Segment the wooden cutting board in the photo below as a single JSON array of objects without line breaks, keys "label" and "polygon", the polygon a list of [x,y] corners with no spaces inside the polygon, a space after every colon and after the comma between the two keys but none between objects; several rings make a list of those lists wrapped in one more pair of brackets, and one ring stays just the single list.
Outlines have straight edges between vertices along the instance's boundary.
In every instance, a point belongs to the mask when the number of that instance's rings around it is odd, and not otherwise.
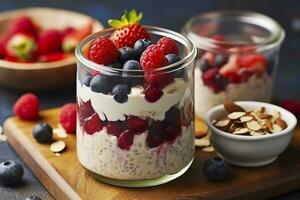
[{"label": "wooden cutting board", "polygon": [[[281,155],[276,162],[266,167],[252,168],[246,168],[232,167],[232,175],[229,181],[219,183],[209,182],[202,174],[202,166],[204,161],[214,154],[201,152],[198,148],[195,154],[195,159],[190,169],[183,175],[177,179],[164,185],[146,188],[126,188],[113,186],[102,183],[95,180],[82,168],[77,159],[76,154],[76,149],[75,136],[71,135],[65,139],[67,146],[67,150],[58,156],[51,152],[48,145],[39,144],[33,139],[31,131],[36,122],[25,122],[16,117],[5,120],[4,129],[10,143],[16,151],[28,165],[41,182],[57,200],[62,200],[68,199],[75,200],[81,199],[88,200],[131,200],[135,199],[152,200],[160,199],[167,200],[180,200],[212,199],[216,200],[225,199],[264,199],[288,192],[300,188],[300,127],[296,131],[292,143],[286,152]],[[58,123],[59,108],[54,109],[46,110],[41,113],[42,120],[49,123],[55,128]]]}]

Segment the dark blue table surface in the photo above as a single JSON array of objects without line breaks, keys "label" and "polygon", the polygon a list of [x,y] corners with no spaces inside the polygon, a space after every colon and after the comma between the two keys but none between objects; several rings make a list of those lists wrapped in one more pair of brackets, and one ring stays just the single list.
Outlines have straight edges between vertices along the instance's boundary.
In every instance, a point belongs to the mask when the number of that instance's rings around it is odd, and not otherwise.
[{"label": "dark blue table surface", "polygon": [[[129,9],[133,8],[144,12],[144,16],[143,23],[160,26],[180,31],[185,22],[192,16],[207,11],[225,9],[240,9],[256,11],[270,16],[278,21],[286,29],[287,37],[283,45],[275,86],[275,97],[277,100],[288,98],[300,99],[300,89],[299,85],[300,71],[300,36],[293,32],[290,27],[291,21],[295,18],[300,16],[300,5],[299,1],[293,0],[267,0],[263,1],[259,0],[246,1],[228,0],[211,0],[207,1],[185,0],[181,1],[175,0],[154,0],[150,1],[132,0],[123,1],[111,0],[58,0],[60,1],[46,0],[42,1],[36,0],[0,0],[0,11],[33,6],[45,6],[61,8],[82,12],[90,15],[100,20],[105,26],[108,18],[118,18],[124,9]],[[26,167],[25,172],[24,180],[20,185],[9,188],[0,185],[0,200],[23,200],[27,195],[38,194],[44,199],[52,199],[51,197],[30,171]],[[43,92],[37,93],[41,100],[42,108],[46,108],[60,106],[67,102],[75,101],[75,87],[53,92]],[[0,87],[0,125],[8,117],[12,115],[11,108],[14,102],[21,93]],[[13,159],[22,162],[19,158],[7,143],[0,143],[0,162],[9,159]],[[277,199],[300,199],[300,191],[296,191],[276,198]]]}]

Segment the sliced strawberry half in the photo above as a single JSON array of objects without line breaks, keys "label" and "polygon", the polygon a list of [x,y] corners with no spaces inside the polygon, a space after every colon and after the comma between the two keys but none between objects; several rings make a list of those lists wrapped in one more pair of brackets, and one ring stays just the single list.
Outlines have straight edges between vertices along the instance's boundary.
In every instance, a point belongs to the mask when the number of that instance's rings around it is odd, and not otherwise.
[{"label": "sliced strawberry half", "polygon": [[261,74],[265,72],[267,68],[267,60],[263,55],[259,54],[254,54],[250,55],[242,56],[242,66],[249,69],[251,71],[255,73]]}]

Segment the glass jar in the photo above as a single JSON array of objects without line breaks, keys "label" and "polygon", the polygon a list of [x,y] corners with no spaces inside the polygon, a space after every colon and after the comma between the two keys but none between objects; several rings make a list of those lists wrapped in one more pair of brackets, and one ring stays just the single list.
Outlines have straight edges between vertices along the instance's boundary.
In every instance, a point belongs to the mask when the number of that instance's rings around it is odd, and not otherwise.
[{"label": "glass jar", "polygon": [[270,102],[272,98],[272,93],[277,64],[278,62],[280,46],[286,34],[279,24],[272,19],[261,14],[253,12],[228,10],[229,11],[212,12],[196,16],[189,20],[184,27],[183,32],[195,45],[198,50],[198,54],[195,61],[195,112],[198,117],[203,118],[209,109],[226,101],[236,101],[249,100]]},{"label": "glass jar", "polygon": [[[77,153],[80,163],[95,177],[101,181],[115,185],[131,187],[142,187],[162,184],[177,178],[187,170],[191,164],[194,156],[194,111],[193,98],[194,94],[193,69],[193,61],[196,55],[196,48],[187,38],[175,32],[157,27],[145,26],[151,37],[152,42],[156,42],[160,37],[167,36],[176,41],[182,59],[178,62],[161,68],[151,70],[146,73],[142,70],[126,70],[97,64],[89,60],[84,53],[94,39],[101,37],[109,37],[114,30],[108,29],[94,34],[84,39],[78,46],[75,53],[78,61],[77,70],[77,103],[78,107],[77,130]],[[119,83],[125,83],[131,88],[129,94],[120,96],[112,95],[112,88]],[[148,86],[143,79],[150,76],[155,79],[159,79],[163,86]],[[106,88],[106,92],[100,92],[99,88]],[[125,99],[121,104],[118,98]]]}]

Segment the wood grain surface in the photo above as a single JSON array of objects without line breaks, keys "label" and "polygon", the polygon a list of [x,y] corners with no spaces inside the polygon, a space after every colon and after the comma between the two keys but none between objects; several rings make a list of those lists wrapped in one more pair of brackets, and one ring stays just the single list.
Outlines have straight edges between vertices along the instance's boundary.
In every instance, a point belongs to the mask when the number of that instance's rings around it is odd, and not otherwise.
[{"label": "wood grain surface", "polygon": [[[181,177],[169,183],[159,186],[147,188],[125,188],[108,185],[94,180],[80,165],[76,157],[75,135],[71,135],[66,139],[67,149],[58,157],[49,150],[49,145],[44,145],[36,143],[32,136],[31,132],[33,125],[37,122],[26,122],[15,117],[6,120],[4,124],[5,133],[8,137],[10,143],[16,151],[32,170],[42,183],[56,199],[70,199],[74,200],[78,199],[93,200],[124,200],[139,199],[148,200],[159,199],[170,200],[176,199],[185,200],[208,199],[264,199],[288,192],[300,188],[300,161],[299,157],[300,149],[300,128],[296,130],[292,143],[286,152],[281,155],[276,162],[266,167],[252,168],[245,168],[231,167],[232,176],[228,181],[221,183],[216,183],[210,182],[202,175],[202,163],[212,154],[200,152],[198,149],[195,154],[195,159],[190,169]],[[54,127],[57,127],[59,109],[51,109],[42,112],[42,120],[49,123]]]}]

